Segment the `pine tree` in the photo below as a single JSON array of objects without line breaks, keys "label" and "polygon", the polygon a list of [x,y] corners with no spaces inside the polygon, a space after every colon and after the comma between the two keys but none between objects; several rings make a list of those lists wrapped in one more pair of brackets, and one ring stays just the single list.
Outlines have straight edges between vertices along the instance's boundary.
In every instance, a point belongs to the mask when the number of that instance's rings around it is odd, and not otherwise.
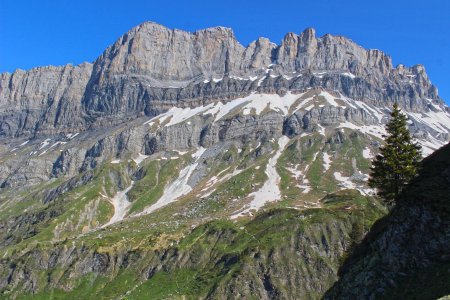
[{"label": "pine tree", "polygon": [[417,174],[420,160],[421,160],[421,147],[417,143],[413,141],[411,136],[407,127],[407,117],[401,111],[395,102],[391,116],[391,120],[386,126],[387,136],[385,136],[385,144],[379,148],[380,151],[372,163],[371,172],[369,180],[369,184],[372,188],[376,188],[379,196],[381,196],[389,206],[392,206],[404,186]]}]

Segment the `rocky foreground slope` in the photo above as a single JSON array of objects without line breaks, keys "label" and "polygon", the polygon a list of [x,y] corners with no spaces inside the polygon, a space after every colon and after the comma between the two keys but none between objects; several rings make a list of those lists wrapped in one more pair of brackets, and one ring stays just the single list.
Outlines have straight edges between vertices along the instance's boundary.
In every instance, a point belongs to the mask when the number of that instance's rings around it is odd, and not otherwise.
[{"label": "rocky foreground slope", "polygon": [[[347,38],[328,35],[316,38],[314,30],[308,29],[299,35],[288,33],[279,46],[262,37],[244,48],[229,29],[220,27],[190,33],[147,22],[132,29],[106,50],[93,64],[87,63],[78,66],[46,67],[0,75],[0,249],[4,262],[1,273],[7,275],[1,286],[5,294],[17,296],[23,293],[46,293],[50,291],[85,289],[73,280],[48,279],[53,283],[42,283],[44,269],[55,268],[80,280],[92,270],[113,280],[126,267],[104,264],[107,270],[91,269],[99,263],[89,255],[106,249],[127,248],[120,254],[136,251],[141,256],[155,257],[154,249],[163,253],[191,234],[192,229],[217,220],[239,224],[271,209],[294,209],[299,217],[302,210],[327,208],[322,200],[348,189],[359,191],[364,198],[374,194],[366,185],[370,163],[380,144],[392,104],[397,101],[409,118],[409,128],[428,155],[450,140],[450,112],[428,78],[423,66],[393,66],[390,57],[378,50],[366,50]],[[22,257],[26,261],[34,252],[39,262],[45,255],[37,249],[56,250],[51,264],[35,265],[30,271],[14,257]],[[338,257],[349,248],[349,228],[335,237],[341,245],[330,266],[336,270]],[[329,276],[319,288],[323,292],[337,277],[332,271]],[[138,286],[149,276],[134,270]],[[337,210],[351,219],[352,205]],[[207,295],[215,290],[208,284],[202,291]],[[164,270],[166,257],[155,259]],[[131,292],[127,284],[118,279],[124,286],[119,292]],[[68,255],[72,260],[60,259],[60,255]],[[77,265],[85,260],[81,271]],[[310,290],[302,287],[299,294]],[[107,259],[120,259],[110,255]]]},{"label": "rocky foreground slope", "polygon": [[377,221],[363,241],[353,252],[340,269],[339,273],[340,279],[326,295],[325,299],[353,299],[357,298],[368,299],[436,299],[450,294],[450,143],[425,159],[420,174],[401,195],[399,204],[388,215]]}]

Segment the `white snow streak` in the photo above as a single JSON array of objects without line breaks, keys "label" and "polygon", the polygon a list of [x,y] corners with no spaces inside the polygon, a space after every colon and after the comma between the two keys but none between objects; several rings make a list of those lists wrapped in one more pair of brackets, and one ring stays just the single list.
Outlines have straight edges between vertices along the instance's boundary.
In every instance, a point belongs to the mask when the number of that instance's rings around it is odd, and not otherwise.
[{"label": "white snow streak", "polygon": [[352,181],[351,182],[349,177],[341,176],[343,175],[339,172],[334,172],[334,174],[333,174],[336,180],[340,182],[340,184],[343,188],[350,189],[354,189],[356,188],[355,184]]},{"label": "white snow streak", "polygon": [[[59,145],[63,145],[67,143],[67,142],[58,141],[56,142],[47,149],[43,151],[43,152],[39,154],[39,156],[43,155],[53,148]],[[42,145],[40,149],[41,149],[47,145]],[[50,141],[50,139],[47,140]]]},{"label": "white snow streak", "polygon": [[164,126],[172,126],[183,122],[196,115],[206,115],[210,114],[214,116],[216,122],[220,120],[234,110],[239,108],[246,114],[253,112],[259,116],[265,109],[281,112],[284,116],[288,114],[290,108],[302,94],[293,94],[289,91],[286,95],[280,96],[277,94],[259,94],[253,93],[247,97],[239,98],[233,100],[225,103],[220,102],[212,103],[206,106],[201,106],[194,108],[183,108],[173,107],[168,111],[153,118],[145,122],[145,124],[153,125],[155,121],[159,120],[159,124],[162,124],[164,121],[169,120]]},{"label": "white snow streak", "polygon": [[308,106],[304,109],[307,111],[311,110],[313,107],[314,109],[314,106],[316,105],[312,104]]},{"label": "white snow streak", "polygon": [[41,144],[40,148],[37,150],[40,150],[44,148],[45,147],[50,143],[51,139],[45,139]]},{"label": "white snow streak", "polygon": [[328,93],[328,92],[323,91],[318,95],[324,97],[329,104],[336,107],[339,107],[339,104],[335,101],[335,97]]},{"label": "white snow streak", "polygon": [[28,140],[24,142],[17,147],[20,147],[25,146],[29,141],[30,140]]},{"label": "white snow streak", "polygon": [[340,128],[348,128],[361,131],[361,132],[383,139],[383,135],[387,134],[383,125],[365,125],[359,126],[347,121],[342,123],[337,127]]},{"label": "white snow streak", "polygon": [[319,124],[317,124],[318,128],[318,131],[321,135],[326,136],[325,133],[325,128],[323,127]]},{"label": "white snow streak", "polygon": [[209,197],[216,189],[213,187],[224,182],[241,173],[245,169],[235,169],[233,172],[225,174],[223,177],[219,177],[219,176],[228,169],[225,170],[221,172],[216,176],[211,177],[209,181],[206,183],[205,187],[206,188],[202,189],[202,192],[208,191],[206,193],[200,196],[200,198],[204,198]]},{"label": "white snow streak", "polygon": [[331,159],[330,155],[326,152],[323,152],[323,166],[325,170],[325,172],[328,171],[331,165]]},{"label": "white snow streak", "polygon": [[[301,192],[305,194],[310,192],[311,191],[311,187],[309,185],[309,181],[305,176],[302,171],[298,170],[298,166],[294,168],[292,168],[286,167],[287,170],[293,174],[295,179],[299,182],[296,186],[304,191]],[[308,165],[305,170],[305,172],[307,171],[308,167]]]},{"label": "white snow streak", "polygon": [[279,158],[283,152],[290,139],[285,136],[281,136],[278,141],[279,148],[274,155],[269,160],[265,172],[268,178],[262,187],[257,191],[249,195],[255,198],[250,202],[249,207],[240,212],[236,213],[230,217],[233,219],[243,216],[253,210],[258,210],[263,207],[266,203],[276,201],[281,198],[281,193],[279,187],[280,177],[276,169],[276,165]]},{"label": "white snow streak", "polygon": [[103,228],[120,221],[123,220],[128,211],[131,204],[128,200],[127,194],[132,187],[133,187],[135,182],[131,180],[131,185],[124,190],[122,191],[117,192],[115,196],[111,199],[110,198],[111,203],[114,207],[114,214],[108,222],[102,226]]},{"label": "white snow streak", "polygon": [[73,133],[75,134],[70,133],[65,136],[70,140],[74,138],[80,134],[78,133]]},{"label": "white snow streak", "polygon": [[169,204],[176,201],[180,197],[185,195],[192,191],[192,187],[188,183],[189,178],[198,165],[199,160],[206,149],[201,147],[192,155],[195,159],[194,163],[190,164],[180,171],[178,178],[167,186],[165,188],[163,194],[159,200],[155,203],[148,207],[142,212],[136,215],[143,215],[151,213],[156,210]]},{"label": "white snow streak", "polygon": [[353,74],[349,72],[343,72],[345,73],[341,73],[341,75],[349,77],[353,79],[357,77]]},{"label": "white snow streak", "polygon": [[148,155],[143,155],[145,154],[138,153],[138,157],[137,158],[133,158],[133,159],[137,165],[140,165],[144,159],[145,160],[148,156],[149,157]]}]

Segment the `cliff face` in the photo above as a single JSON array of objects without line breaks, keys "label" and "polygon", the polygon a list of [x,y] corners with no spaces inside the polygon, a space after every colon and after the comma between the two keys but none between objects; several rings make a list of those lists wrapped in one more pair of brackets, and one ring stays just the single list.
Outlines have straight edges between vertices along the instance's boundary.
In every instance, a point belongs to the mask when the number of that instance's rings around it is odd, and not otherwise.
[{"label": "cliff face", "polygon": [[172,30],[148,21],[132,29],[111,46],[91,65],[37,68],[26,72],[19,70],[11,74],[2,74],[0,80],[0,107],[4,108],[0,117],[0,137],[45,135],[109,124],[118,124],[137,114],[155,115],[173,106],[193,107],[219,99],[232,99],[255,91],[264,92],[303,91],[311,87],[324,88],[337,91],[348,97],[381,106],[391,105],[396,100],[407,110],[416,112],[429,110],[426,98],[442,103],[435,87],[431,84],[423,67],[419,65],[408,68],[403,66],[393,67],[390,57],[378,50],[366,50],[344,37],[327,35],[317,38],[313,29],[308,29],[299,35],[288,33],[279,46],[262,37],[245,48],[238,42],[230,29],[221,27],[211,28],[190,33],[179,30]]},{"label": "cliff face", "polygon": [[92,65],[87,63],[78,66],[48,67],[36,68],[26,72],[19,69],[11,74],[5,73],[0,75],[0,137],[31,136],[38,132],[45,134],[55,134],[73,131],[79,129],[85,129],[85,123],[82,119],[82,105],[81,100],[92,72]]},{"label": "cliff face", "polygon": [[368,235],[344,264],[339,271],[340,279],[326,295],[325,299],[352,299],[356,298],[373,299],[394,299],[403,298],[426,299],[436,299],[450,294],[449,274],[450,270],[450,151],[450,145],[447,145],[424,160],[420,174],[401,195],[401,202],[390,214],[376,222]]},{"label": "cliff face", "polygon": [[[94,64],[94,70],[84,102],[89,113],[102,116],[106,115],[134,113],[144,110],[148,115],[165,109],[163,105],[196,106],[200,103],[210,104],[210,99],[220,99],[246,95],[253,91],[304,90],[309,87],[322,87],[338,91],[351,98],[385,105],[398,100],[406,109],[415,111],[425,109],[426,105],[420,99],[426,98],[438,99],[437,90],[430,82],[422,66],[393,68],[391,59],[381,51],[364,49],[346,38],[327,35],[317,39],[313,29],[308,29],[299,35],[288,33],[279,46],[263,38],[253,42],[246,48],[239,44],[230,29],[220,27],[208,29],[192,33],[168,29],[155,23],[145,23],[128,32],[102,54]],[[228,80],[222,81],[225,76]]]}]

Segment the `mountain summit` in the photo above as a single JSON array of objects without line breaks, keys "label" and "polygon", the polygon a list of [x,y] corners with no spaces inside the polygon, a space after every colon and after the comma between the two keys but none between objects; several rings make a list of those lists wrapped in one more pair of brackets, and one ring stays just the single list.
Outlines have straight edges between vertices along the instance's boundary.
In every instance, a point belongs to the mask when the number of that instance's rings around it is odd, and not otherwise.
[{"label": "mountain summit", "polygon": [[431,99],[438,105],[443,105],[435,87],[431,84],[422,65],[417,65],[409,68],[401,65],[394,69],[390,57],[378,50],[366,50],[345,37],[327,35],[317,38],[313,29],[307,29],[299,35],[292,33],[287,34],[279,46],[262,37],[244,48],[236,39],[231,29],[218,27],[201,30],[191,33],[179,30],[171,30],[157,23],[147,22],[132,29],[121,37],[100,56],[92,65],[86,63],[79,66],[73,66],[36,68],[26,72],[19,69],[12,74],[5,73],[0,76],[0,105],[3,109],[0,116],[0,137],[45,135],[61,132],[69,133],[77,127],[87,128],[103,121],[118,123],[123,122],[124,118],[141,113],[152,116],[174,105],[192,107],[208,101],[247,95],[254,91],[271,93],[282,90],[302,91],[311,87],[324,88],[340,92],[347,97],[368,102],[380,106],[399,102],[405,110],[416,112],[426,110]]}]

